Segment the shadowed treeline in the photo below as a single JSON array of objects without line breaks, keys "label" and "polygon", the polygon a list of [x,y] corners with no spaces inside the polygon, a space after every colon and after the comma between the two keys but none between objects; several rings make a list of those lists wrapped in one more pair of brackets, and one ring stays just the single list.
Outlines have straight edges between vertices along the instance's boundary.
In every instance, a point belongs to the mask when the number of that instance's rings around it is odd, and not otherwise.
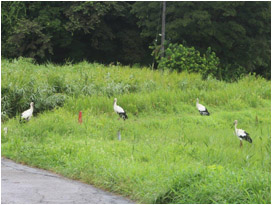
[{"label": "shadowed treeline", "polygon": [[[114,63],[118,62],[128,65],[138,64],[151,65],[153,60],[151,53],[160,43],[159,35],[161,28],[160,22],[161,16],[161,2],[75,2],[12,2],[1,2],[2,57],[13,58],[21,56],[34,58],[38,63],[48,61],[63,63],[69,61],[78,62],[84,60],[103,63]],[[220,66],[223,73],[229,73],[233,75],[226,78],[232,78],[238,74],[254,72],[270,79],[270,31],[271,25],[270,2],[255,2],[167,2],[166,9],[166,48],[171,43],[182,44],[187,47],[193,47],[203,54],[210,47],[220,59]]]}]

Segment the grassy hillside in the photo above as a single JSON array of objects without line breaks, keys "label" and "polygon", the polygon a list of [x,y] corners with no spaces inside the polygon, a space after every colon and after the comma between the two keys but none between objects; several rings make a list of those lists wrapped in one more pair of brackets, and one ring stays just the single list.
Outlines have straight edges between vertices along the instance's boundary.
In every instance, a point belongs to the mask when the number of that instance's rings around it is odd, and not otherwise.
[{"label": "grassy hillside", "polygon": [[[271,203],[271,182],[271,91],[270,82],[254,76],[248,76],[235,83],[230,84],[212,79],[202,81],[200,75],[184,73],[163,73],[145,68],[133,68],[117,66],[105,66],[97,64],[89,64],[85,62],[73,65],[58,66],[51,64],[37,66],[25,58],[9,62],[2,59],[2,136],[1,141],[2,155],[20,162],[50,170],[71,178],[80,180],[123,195],[141,203]],[[246,130],[253,139],[253,143],[244,142],[243,148],[239,148],[239,141],[234,134],[233,120],[238,120],[238,127]],[[35,116],[27,123],[19,124],[19,113],[28,108],[31,100],[35,101]],[[113,98],[118,97],[118,102],[127,112],[129,119],[124,122],[113,112]],[[197,96],[208,109],[211,115],[206,117],[199,115],[195,105]],[[81,109],[83,116],[83,124],[78,124],[78,113]],[[122,141],[117,140],[117,130],[121,131]],[[4,134],[3,127],[8,127],[8,135]]]}]

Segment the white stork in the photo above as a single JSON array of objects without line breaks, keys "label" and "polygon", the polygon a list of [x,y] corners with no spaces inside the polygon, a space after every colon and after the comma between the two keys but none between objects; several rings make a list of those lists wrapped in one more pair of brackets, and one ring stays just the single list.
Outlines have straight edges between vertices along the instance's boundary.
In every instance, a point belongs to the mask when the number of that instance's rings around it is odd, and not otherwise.
[{"label": "white stork", "polygon": [[128,115],[127,117],[125,110],[124,112],[124,109],[117,105],[117,98],[115,98],[114,101],[114,106],[113,104],[114,111],[118,114],[120,114],[118,115],[124,119],[122,120],[128,119]]},{"label": "white stork", "polygon": [[31,102],[30,105],[30,109],[29,109],[25,111],[21,114],[21,118],[20,121],[23,119],[29,121],[32,116],[34,108],[34,102]]},{"label": "white stork", "polygon": [[235,132],[240,141],[240,147],[244,146],[243,145],[242,140],[245,140],[249,142],[250,143],[252,143],[252,140],[247,132],[241,129],[237,129],[237,127],[238,121],[236,120],[234,121],[235,127]]},{"label": "white stork", "polygon": [[207,109],[206,107],[201,104],[199,104],[199,99],[197,98],[196,106],[198,110],[201,115],[208,115],[209,117],[210,114]]}]

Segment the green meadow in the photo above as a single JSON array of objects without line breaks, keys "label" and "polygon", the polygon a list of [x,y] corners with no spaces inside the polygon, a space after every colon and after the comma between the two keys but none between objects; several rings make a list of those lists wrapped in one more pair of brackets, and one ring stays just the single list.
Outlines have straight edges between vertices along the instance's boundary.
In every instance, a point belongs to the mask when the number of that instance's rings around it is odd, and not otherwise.
[{"label": "green meadow", "polygon": [[[36,65],[26,58],[10,61],[3,59],[1,63],[1,109],[1,150],[2,156],[31,166],[49,170],[67,177],[78,180],[129,198],[138,203],[192,203],[271,204],[271,82],[254,75],[245,76],[236,82],[228,83],[210,78],[203,81],[200,74],[181,72],[183,73],[155,71],[145,68],[123,66],[92,64],[85,62],[60,66],[52,64]],[[242,149],[234,131],[233,120],[238,120],[238,128],[248,131],[254,143],[244,142]],[[28,123],[19,123],[20,113],[28,108],[31,101],[35,103],[34,116]],[[113,101],[116,96],[118,100],[117,104],[125,109],[129,120],[123,121],[113,110]],[[211,116],[201,116],[196,107],[196,97],[209,111]],[[78,123],[78,111],[82,111],[82,124]],[[116,137],[119,130],[121,134],[121,141]],[[4,133],[3,127],[8,127],[8,134]]]}]

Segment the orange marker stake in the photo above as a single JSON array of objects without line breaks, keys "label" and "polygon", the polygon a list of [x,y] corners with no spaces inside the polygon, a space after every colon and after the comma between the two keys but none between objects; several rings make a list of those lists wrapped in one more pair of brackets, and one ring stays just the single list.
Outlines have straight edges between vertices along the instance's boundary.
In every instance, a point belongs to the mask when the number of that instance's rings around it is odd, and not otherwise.
[{"label": "orange marker stake", "polygon": [[81,124],[82,122],[82,111],[80,111],[79,114],[78,122]]}]

